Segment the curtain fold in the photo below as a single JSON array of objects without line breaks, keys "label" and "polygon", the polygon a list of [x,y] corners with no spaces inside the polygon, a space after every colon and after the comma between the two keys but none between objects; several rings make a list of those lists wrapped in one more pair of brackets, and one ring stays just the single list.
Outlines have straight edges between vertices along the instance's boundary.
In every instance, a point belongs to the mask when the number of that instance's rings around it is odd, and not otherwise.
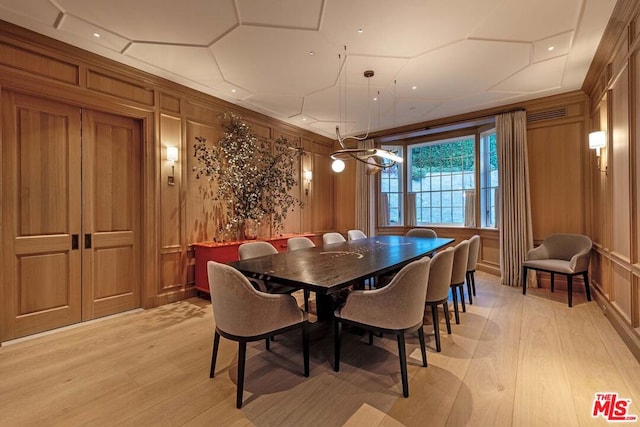
[{"label": "curtain fold", "polygon": [[[369,166],[362,162],[356,161],[355,206],[355,228],[364,232],[367,236],[371,236],[375,235],[375,208],[374,210],[375,194],[374,175],[368,174]],[[374,148],[374,139],[367,140],[358,142],[358,148],[363,148],[367,149]]]},{"label": "curtain fold", "polygon": [[[500,238],[500,259],[502,276],[501,284],[511,286],[521,286],[521,267],[527,253],[533,246],[527,147],[526,134],[526,111],[521,111],[496,115],[496,131],[499,171],[499,184],[498,207]],[[529,285],[537,287],[534,274],[531,280]]]},{"label": "curtain fold", "polygon": [[406,224],[408,226],[415,226],[417,223],[416,212],[417,214],[416,199],[416,193],[407,193],[407,201]]},{"label": "curtain fold", "polygon": [[464,190],[464,223],[465,227],[475,228],[476,226],[475,212],[476,198],[475,196],[476,194],[475,190]]}]

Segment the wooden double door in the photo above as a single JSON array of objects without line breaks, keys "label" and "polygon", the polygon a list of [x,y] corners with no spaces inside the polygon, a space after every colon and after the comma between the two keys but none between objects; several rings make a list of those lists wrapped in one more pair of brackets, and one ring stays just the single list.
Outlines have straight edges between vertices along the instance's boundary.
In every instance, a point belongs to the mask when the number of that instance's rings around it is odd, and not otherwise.
[{"label": "wooden double door", "polygon": [[141,151],[142,144],[140,122],[135,119],[83,109],[57,102],[11,92],[3,92],[2,101],[2,277],[0,341],[7,340],[140,307]]}]

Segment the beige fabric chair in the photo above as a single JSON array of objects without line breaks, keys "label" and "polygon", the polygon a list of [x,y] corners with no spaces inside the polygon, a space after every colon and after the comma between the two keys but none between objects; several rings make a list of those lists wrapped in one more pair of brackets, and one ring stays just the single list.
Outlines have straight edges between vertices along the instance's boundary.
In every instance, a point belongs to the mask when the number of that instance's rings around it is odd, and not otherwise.
[{"label": "beige fabric chair", "polygon": [[573,276],[582,275],[584,280],[587,300],[591,302],[590,287],[588,273],[592,243],[589,237],[576,234],[560,234],[552,234],[544,240],[541,245],[529,251],[522,265],[522,272],[523,294],[526,294],[526,288],[527,274],[529,269],[547,272],[551,274],[551,291],[554,292],[554,274],[562,274],[567,276],[568,306],[572,307]]},{"label": "beige fabric chair", "polygon": [[323,245],[327,245],[335,243],[338,243],[346,241],[346,240],[342,234],[335,232],[331,232],[323,234]]},{"label": "beige fabric chair", "polygon": [[432,317],[437,352],[441,352],[441,344],[439,326],[439,319],[438,306],[442,304],[447,328],[447,333],[451,335],[451,326],[449,317],[448,302],[448,298],[450,287],[454,256],[454,247],[449,247],[435,254],[431,260],[426,298],[425,304],[431,307]]},{"label": "beige fabric chair", "polygon": [[[262,241],[256,241],[241,244],[238,249],[238,255],[240,260],[249,259],[269,255],[277,254],[278,252],[276,248],[270,243]],[[291,287],[280,285],[276,283],[263,281],[258,279],[252,279],[250,283],[254,283],[259,290],[263,292],[274,293],[291,293],[297,290]]]},{"label": "beige fabric chair", "polygon": [[287,250],[290,251],[302,249],[306,248],[315,247],[315,243],[309,238],[302,236],[297,237],[292,237],[287,240]]},{"label": "beige fabric chair", "polygon": [[[287,251],[293,251],[313,247],[315,247],[315,243],[310,239],[303,236],[293,237],[287,240]],[[303,290],[304,298],[304,306],[307,313],[309,312],[309,302],[310,292],[307,288]]]},{"label": "beige fabric chair", "polygon": [[466,275],[469,249],[469,240],[464,240],[454,247],[454,256],[452,270],[451,287],[456,324],[460,324],[457,290],[459,293],[460,299],[462,306],[462,311],[466,313],[466,309],[464,297],[464,287]]},{"label": "beige fabric chair", "polygon": [[341,325],[346,323],[369,331],[369,339],[371,345],[373,332],[396,335],[398,347],[403,391],[405,398],[409,395],[408,387],[405,342],[405,332],[418,331],[422,356],[423,366],[427,366],[427,362],[423,329],[424,303],[426,296],[430,264],[430,259],[425,257],[407,265],[398,272],[386,287],[373,290],[354,291],[350,293],[343,307],[334,312],[335,355],[334,370],[339,372],[340,355]]},{"label": "beige fabric chair", "polygon": [[296,328],[302,328],[304,375],[309,377],[309,353],[308,322],[306,314],[298,308],[295,299],[289,295],[274,295],[261,292],[255,289],[246,277],[230,266],[211,261],[207,263],[209,285],[215,324],[215,328],[210,373],[210,378],[214,378],[217,355],[221,336],[239,343],[236,405],[239,409],[242,405],[246,351],[245,343],[265,339],[269,351],[269,337],[277,334],[281,334]]},{"label": "beige fabric chair", "polygon": [[347,234],[347,239],[350,240],[356,240],[368,238],[366,234],[360,230],[354,230],[356,229],[352,230],[349,230]]},{"label": "beige fabric chair", "polygon": [[415,228],[408,231],[407,230],[406,236],[411,237],[426,237],[437,238],[437,234],[434,230],[426,228]]},{"label": "beige fabric chair", "polygon": [[469,240],[469,252],[467,266],[466,278],[467,286],[467,290],[469,298],[469,303],[472,304],[473,300],[472,295],[476,297],[475,278],[475,273],[478,259],[481,240],[480,235],[473,235]]}]

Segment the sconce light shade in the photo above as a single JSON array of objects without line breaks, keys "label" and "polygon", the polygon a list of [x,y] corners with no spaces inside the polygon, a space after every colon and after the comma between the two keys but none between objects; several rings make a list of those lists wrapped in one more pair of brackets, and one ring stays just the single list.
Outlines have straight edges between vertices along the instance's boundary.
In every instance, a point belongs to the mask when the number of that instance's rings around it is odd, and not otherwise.
[{"label": "sconce light shade", "polygon": [[167,146],[167,160],[173,162],[177,162],[178,160],[179,150],[178,152],[178,147],[172,146]]},{"label": "sconce light shade", "polygon": [[604,131],[594,131],[589,134],[589,148],[592,149],[596,149],[598,150],[606,146],[606,136]]},{"label": "sconce light shade", "polygon": [[304,173],[304,179],[308,184],[312,179],[312,171],[310,170],[305,170]]},{"label": "sconce light shade", "polygon": [[342,172],[345,168],[345,162],[339,159],[334,159],[331,166],[333,171],[337,173],[338,173]]}]

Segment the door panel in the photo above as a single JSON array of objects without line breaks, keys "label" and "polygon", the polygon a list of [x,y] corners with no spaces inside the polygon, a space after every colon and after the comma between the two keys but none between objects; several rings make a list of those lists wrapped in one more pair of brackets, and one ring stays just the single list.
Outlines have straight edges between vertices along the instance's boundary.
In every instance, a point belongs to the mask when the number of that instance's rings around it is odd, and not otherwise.
[{"label": "door panel", "polygon": [[2,306],[0,337],[5,340],[75,323],[81,320],[81,250],[72,250],[72,236],[81,232],[80,199],[81,195],[80,166],[80,110],[71,106],[6,91],[3,95],[3,163],[2,168],[3,188],[2,201],[4,206],[2,222],[4,239],[2,243],[5,297]]},{"label": "door panel", "polygon": [[139,122],[133,119],[90,111],[84,111],[82,123],[83,147],[83,231],[85,238],[83,253],[83,321],[140,307],[140,223],[141,143]]}]

